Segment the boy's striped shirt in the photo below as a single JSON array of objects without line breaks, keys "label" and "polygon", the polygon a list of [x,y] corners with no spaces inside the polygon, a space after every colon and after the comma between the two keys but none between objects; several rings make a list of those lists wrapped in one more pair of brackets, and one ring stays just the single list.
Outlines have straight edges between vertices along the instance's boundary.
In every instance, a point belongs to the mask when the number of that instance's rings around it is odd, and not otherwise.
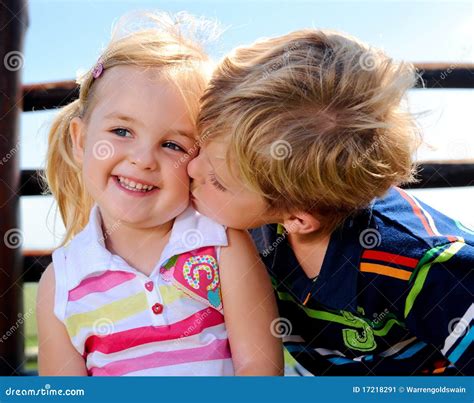
[{"label": "boy's striped shirt", "polygon": [[252,232],[273,280],[281,316],[291,322],[291,333],[284,338],[286,349],[310,372],[321,375],[371,375],[474,374],[473,335],[472,327],[474,308],[474,232],[419,201],[401,189],[392,188],[384,198],[378,199],[367,209],[347,221],[332,234],[320,274],[316,279],[309,279],[302,270],[283,233],[278,235],[277,226],[266,226]]}]

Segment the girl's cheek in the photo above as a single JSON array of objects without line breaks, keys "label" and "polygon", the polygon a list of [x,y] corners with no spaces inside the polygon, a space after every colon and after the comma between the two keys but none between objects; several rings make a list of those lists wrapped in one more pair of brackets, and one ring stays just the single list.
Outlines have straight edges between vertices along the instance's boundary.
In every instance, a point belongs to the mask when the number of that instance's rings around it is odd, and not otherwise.
[{"label": "girl's cheek", "polygon": [[180,165],[180,166],[176,168],[176,173],[181,179],[187,183],[190,181],[190,178],[187,171],[187,163],[183,164]]},{"label": "girl's cheek", "polygon": [[181,178],[187,176],[187,162],[184,158],[179,156],[161,155],[158,162],[161,167],[161,169],[165,169],[172,174]]}]

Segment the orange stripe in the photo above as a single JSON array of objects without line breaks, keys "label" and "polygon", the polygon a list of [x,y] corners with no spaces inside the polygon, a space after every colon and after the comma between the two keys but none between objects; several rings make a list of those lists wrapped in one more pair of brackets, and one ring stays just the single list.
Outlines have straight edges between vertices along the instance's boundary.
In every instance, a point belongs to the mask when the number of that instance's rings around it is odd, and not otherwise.
[{"label": "orange stripe", "polygon": [[367,259],[384,261],[389,263],[393,263],[401,265],[412,268],[416,267],[419,260],[411,258],[386,252],[371,250],[365,250],[362,256],[363,259]]},{"label": "orange stripe", "polygon": [[436,374],[445,372],[446,368],[447,367],[442,367],[444,368],[438,368],[433,371],[433,374]]},{"label": "orange stripe", "polygon": [[361,263],[360,268],[362,272],[370,272],[379,274],[404,280],[408,280],[412,273],[404,270],[398,269],[383,265],[368,263]]},{"label": "orange stripe", "polygon": [[413,201],[410,197],[410,196],[400,189],[396,188],[403,198],[408,201],[414,212],[418,217],[421,221],[425,229],[428,233],[429,235],[434,236],[436,236],[435,235],[428,223],[421,210]]},{"label": "orange stripe", "polygon": [[303,306],[304,304],[305,306],[308,301],[310,297],[311,293],[308,293],[306,298],[304,302],[303,301]]}]

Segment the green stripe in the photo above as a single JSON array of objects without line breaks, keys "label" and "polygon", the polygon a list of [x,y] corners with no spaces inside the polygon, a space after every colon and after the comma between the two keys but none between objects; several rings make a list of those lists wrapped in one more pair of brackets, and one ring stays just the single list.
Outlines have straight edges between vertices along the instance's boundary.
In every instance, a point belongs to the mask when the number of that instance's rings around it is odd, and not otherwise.
[{"label": "green stripe", "polygon": [[[351,327],[361,328],[362,329],[367,326],[367,322],[364,318],[360,318],[366,322],[365,324],[358,321],[352,321],[347,319],[342,316],[323,311],[311,309],[300,304],[288,293],[282,292],[277,292],[279,299],[285,301],[290,301],[295,303],[302,309],[303,309],[307,316],[313,318],[337,323]],[[398,324],[399,326],[404,327],[403,323],[395,319],[389,319],[385,324],[383,328],[379,329],[373,329],[374,334],[378,336],[386,336],[394,324]]]},{"label": "green stripe", "polygon": [[409,280],[409,284],[411,285],[415,279],[416,279],[421,268],[427,263],[433,260],[433,258],[439,254],[442,250],[446,248],[449,244],[445,244],[431,249],[426,252],[424,256],[420,259],[416,267],[413,271],[411,275]]},{"label": "green stripe", "polygon": [[[425,255],[428,259],[422,259],[418,265],[423,264],[419,270],[417,270],[413,286],[406,299],[404,315],[406,319],[412,308],[417,297],[420,293],[427,277],[430,269],[433,264],[446,262],[454,256],[465,244],[461,242],[455,242],[449,245],[447,249],[445,244],[441,247],[430,249]],[[437,251],[443,248],[445,248],[434,260],[424,264],[423,263],[432,258],[432,256],[436,255]]]}]

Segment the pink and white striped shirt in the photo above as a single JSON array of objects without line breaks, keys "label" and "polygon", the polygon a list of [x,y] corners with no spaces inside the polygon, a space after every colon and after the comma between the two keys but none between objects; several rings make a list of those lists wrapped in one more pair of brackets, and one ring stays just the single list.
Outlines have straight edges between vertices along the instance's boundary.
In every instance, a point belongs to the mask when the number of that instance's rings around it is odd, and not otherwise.
[{"label": "pink and white striped shirt", "polygon": [[89,223],[67,246],[53,251],[53,263],[56,277],[55,314],[64,324],[75,348],[84,357],[89,375],[130,375],[139,376],[162,375],[171,376],[184,375],[188,376],[201,375],[209,376],[234,374],[228,338],[223,315],[218,266],[218,254],[220,247],[228,245],[225,228],[206,217],[200,215],[190,207],[175,219],[169,241],[150,276],[145,275],[129,265],[120,257],[109,252],[105,247],[99,208],[95,205],[91,212]]}]

